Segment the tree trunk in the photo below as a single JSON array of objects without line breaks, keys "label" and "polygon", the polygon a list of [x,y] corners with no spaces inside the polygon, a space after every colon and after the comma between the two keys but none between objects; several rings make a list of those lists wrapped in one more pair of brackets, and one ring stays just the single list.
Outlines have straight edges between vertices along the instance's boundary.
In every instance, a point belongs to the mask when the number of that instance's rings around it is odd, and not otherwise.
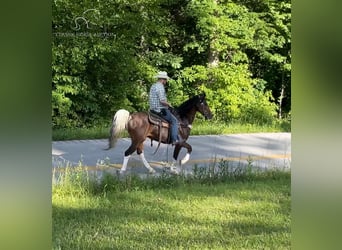
[{"label": "tree trunk", "polygon": [[280,96],[279,97],[279,101],[278,99],[279,103],[278,110],[279,110],[278,117],[280,119],[282,119],[282,101],[284,97],[285,90],[285,86],[283,83],[281,86]]},{"label": "tree trunk", "polygon": [[208,60],[208,66],[210,67],[214,67],[218,66],[219,60],[219,54],[216,50],[212,48],[211,43],[210,46]]},{"label": "tree trunk", "polygon": [[[215,49],[213,45],[217,38],[216,37],[216,27],[213,27],[212,33],[212,37],[213,37],[211,41],[210,42],[209,47],[208,64],[209,67],[217,67],[219,63],[219,52]],[[214,5],[217,6],[217,0],[213,0]],[[218,14],[215,10],[214,15],[216,17],[218,17]]]}]

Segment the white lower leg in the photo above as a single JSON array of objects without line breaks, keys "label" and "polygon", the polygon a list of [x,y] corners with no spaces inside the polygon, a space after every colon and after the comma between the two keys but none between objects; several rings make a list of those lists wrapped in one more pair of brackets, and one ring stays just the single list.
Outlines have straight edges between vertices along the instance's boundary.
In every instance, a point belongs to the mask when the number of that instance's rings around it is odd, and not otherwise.
[{"label": "white lower leg", "polygon": [[180,173],[180,169],[179,169],[177,161],[174,159],[173,159],[171,164],[170,167],[170,172],[174,174],[178,174]]},{"label": "white lower leg", "polygon": [[186,163],[190,158],[190,154],[188,152],[183,159],[182,158],[181,163],[182,165]]},{"label": "white lower leg", "polygon": [[141,153],[140,156],[142,161],[144,165],[149,171],[151,173],[155,173],[155,171],[150,165],[147,161],[144,156],[144,153]]},{"label": "white lower leg", "polygon": [[171,167],[172,166],[173,166],[177,165],[177,161],[174,159],[172,159]]},{"label": "white lower leg", "polygon": [[123,162],[123,164],[120,170],[121,174],[122,173],[126,171],[128,161],[130,157],[130,155],[126,156],[125,155]]}]

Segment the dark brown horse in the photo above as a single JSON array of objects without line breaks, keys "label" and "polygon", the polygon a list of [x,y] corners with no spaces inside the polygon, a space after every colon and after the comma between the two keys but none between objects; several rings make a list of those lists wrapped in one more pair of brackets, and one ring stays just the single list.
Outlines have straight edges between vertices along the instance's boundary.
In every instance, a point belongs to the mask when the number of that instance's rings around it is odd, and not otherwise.
[{"label": "dark brown horse", "polygon": [[[169,130],[169,125],[167,122],[160,119],[156,122],[151,119],[151,115],[147,112],[138,112],[130,114],[127,110],[120,109],[115,114],[110,131],[109,145],[108,149],[115,147],[116,142],[126,128],[131,138],[131,146],[125,151],[123,163],[120,173],[125,172],[129,158],[136,150],[138,155],[140,155],[145,167],[149,170],[150,173],[155,173],[155,171],[146,160],[143,153],[144,141],[148,138],[167,144],[170,144]],[[186,163],[189,159],[193,148],[185,141],[188,139],[195,116],[197,111],[201,113],[206,119],[212,119],[212,114],[205,99],[205,93],[193,97],[186,101],[177,108],[173,110],[174,114],[178,117],[180,123],[179,132],[183,140],[181,143],[175,145],[173,156],[174,160],[177,160],[180,151],[182,147],[187,148],[187,153],[184,158],[180,161],[180,165]]]}]

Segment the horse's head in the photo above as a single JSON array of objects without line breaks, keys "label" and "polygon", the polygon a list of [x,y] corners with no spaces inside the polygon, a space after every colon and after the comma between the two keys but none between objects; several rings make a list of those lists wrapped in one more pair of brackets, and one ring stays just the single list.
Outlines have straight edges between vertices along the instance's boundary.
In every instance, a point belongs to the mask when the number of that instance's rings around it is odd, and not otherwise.
[{"label": "horse's head", "polygon": [[211,119],[213,116],[207,103],[205,98],[207,94],[203,93],[199,95],[198,96],[198,102],[196,103],[196,107],[199,112],[207,119]]}]

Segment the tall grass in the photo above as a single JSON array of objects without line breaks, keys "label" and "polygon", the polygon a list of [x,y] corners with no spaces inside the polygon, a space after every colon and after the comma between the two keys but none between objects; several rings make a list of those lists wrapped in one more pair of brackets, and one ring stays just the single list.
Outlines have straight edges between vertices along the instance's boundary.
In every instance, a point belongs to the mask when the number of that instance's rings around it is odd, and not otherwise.
[{"label": "tall grass", "polygon": [[289,169],[283,169],[278,167],[267,169],[256,167],[249,164],[238,164],[225,160],[221,160],[206,166],[202,166],[194,165],[191,173],[182,172],[178,175],[170,174],[168,170],[163,170],[160,175],[150,175],[145,178],[140,177],[138,174],[133,173],[121,176],[117,170],[115,175],[111,172],[105,172],[98,176],[98,171],[89,171],[80,165],[76,167],[67,166],[57,173],[54,168],[53,177],[54,182],[53,191],[62,190],[63,193],[68,191],[85,194],[94,195],[102,194],[102,192],[142,190],[178,187],[184,185],[202,184],[209,185],[213,185],[218,183],[235,182],[261,181],[271,179],[278,179],[290,177]]},{"label": "tall grass", "polygon": [[121,176],[113,174],[106,174],[100,179],[93,173],[86,173],[80,168],[68,169],[53,178],[58,180],[53,186],[52,202],[53,206],[53,249],[290,249],[290,172],[277,170],[262,171],[258,170],[253,170],[249,167],[233,167],[227,162],[222,161],[217,168],[203,168],[194,166],[193,175],[170,175],[165,171],[159,176],[151,176],[143,179],[136,175]]}]

